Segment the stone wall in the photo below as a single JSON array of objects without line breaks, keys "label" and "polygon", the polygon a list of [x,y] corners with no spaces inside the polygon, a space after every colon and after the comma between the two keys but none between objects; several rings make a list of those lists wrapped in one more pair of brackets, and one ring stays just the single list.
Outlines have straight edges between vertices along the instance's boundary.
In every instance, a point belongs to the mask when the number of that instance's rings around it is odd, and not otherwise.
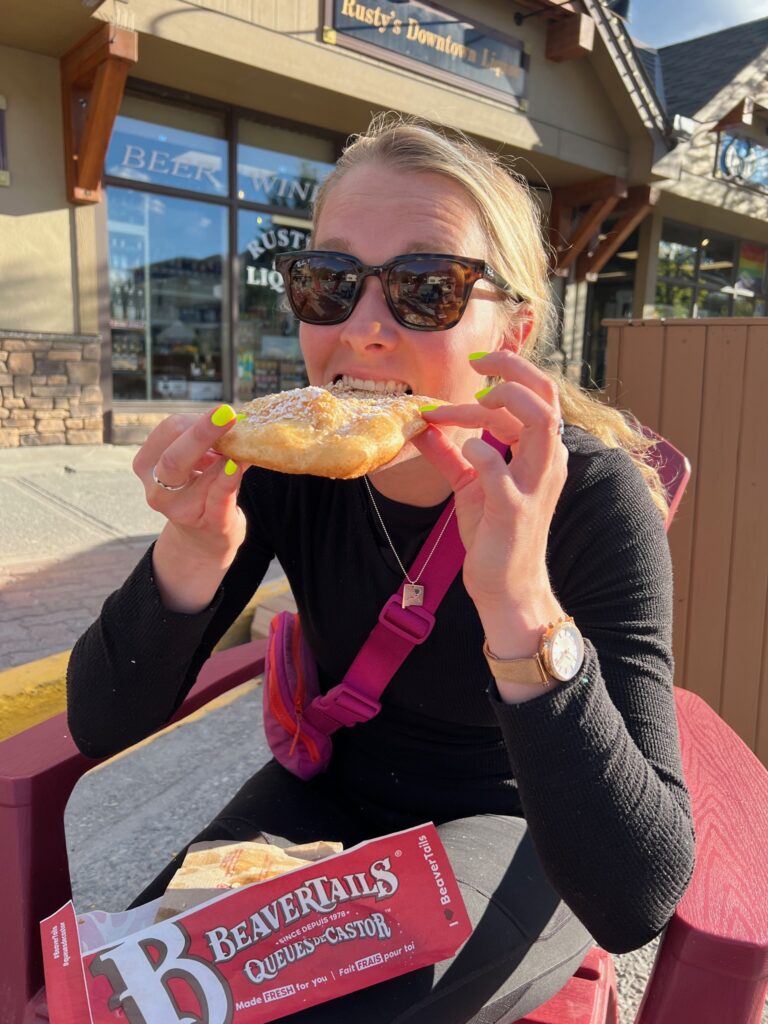
[{"label": "stone wall", "polygon": [[103,440],[103,396],[99,382],[101,347],[98,336],[41,334],[0,330],[0,448],[49,444],[101,444]]}]

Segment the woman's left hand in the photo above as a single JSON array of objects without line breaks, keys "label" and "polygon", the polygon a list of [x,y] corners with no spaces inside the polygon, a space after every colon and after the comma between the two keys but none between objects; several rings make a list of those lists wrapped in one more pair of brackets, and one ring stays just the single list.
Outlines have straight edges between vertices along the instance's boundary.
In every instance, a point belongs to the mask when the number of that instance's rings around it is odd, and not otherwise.
[{"label": "woman's left hand", "polygon": [[[508,465],[501,454],[477,437],[466,441],[461,450],[438,429],[430,429],[412,441],[419,450],[448,480],[455,493],[457,519],[466,554],[463,571],[464,584],[483,621],[491,648],[499,657],[519,656],[499,649],[503,623],[508,635],[517,611],[532,633],[562,613],[552,592],[546,566],[547,539],[553,514],[567,475],[567,452],[560,435],[561,416],[558,389],[552,379],[524,358],[505,349],[471,361],[478,375],[500,377],[501,381],[471,405],[446,405],[422,414],[435,427],[451,425],[487,430],[512,448],[512,459]],[[490,632],[498,635],[495,647]],[[518,641],[509,645],[518,649]]]}]

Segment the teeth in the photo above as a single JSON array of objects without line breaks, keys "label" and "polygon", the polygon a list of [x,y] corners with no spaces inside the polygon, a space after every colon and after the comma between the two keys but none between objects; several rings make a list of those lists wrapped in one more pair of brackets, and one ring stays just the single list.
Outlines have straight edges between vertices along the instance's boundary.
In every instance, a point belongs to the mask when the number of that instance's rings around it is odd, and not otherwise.
[{"label": "teeth", "polygon": [[358,390],[385,393],[403,394],[412,393],[411,388],[404,383],[393,380],[381,381],[367,380],[343,375],[340,380],[343,386]]}]

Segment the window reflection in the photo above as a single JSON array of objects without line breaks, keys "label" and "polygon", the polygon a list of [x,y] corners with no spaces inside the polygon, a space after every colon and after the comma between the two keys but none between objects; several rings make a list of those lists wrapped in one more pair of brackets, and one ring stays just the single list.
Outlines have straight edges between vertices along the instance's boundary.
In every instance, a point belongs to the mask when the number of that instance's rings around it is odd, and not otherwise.
[{"label": "window reflection", "polygon": [[734,315],[764,316],[766,312],[766,300],[768,269],[768,246],[742,241],[739,248],[737,275],[734,287]]},{"label": "window reflection", "polygon": [[[105,160],[109,228],[111,325],[113,348],[114,394],[117,399],[238,400],[307,383],[295,323],[282,297],[282,281],[272,265],[275,253],[307,246],[311,208],[319,186],[334,165],[337,146],[329,137],[288,126],[268,125],[244,115],[237,120],[237,170],[235,195],[230,192],[230,151],[235,111],[161,98],[137,90],[124,96]],[[235,286],[240,296],[235,312],[230,297]]]},{"label": "window reflection", "polygon": [[239,141],[237,159],[238,199],[246,201],[281,208],[294,215],[303,214],[309,216],[320,185],[333,167],[334,147],[327,139],[320,139],[284,129],[261,125],[243,119],[239,126]]},{"label": "window reflection", "polygon": [[[732,283],[734,278],[735,259],[733,239],[712,238],[702,240],[701,253],[699,267],[699,283],[705,285],[708,290],[719,290]],[[703,245],[703,241],[707,241],[707,246]]]},{"label": "window reflection", "polygon": [[718,291],[711,292],[704,288],[700,288],[697,295],[697,300],[694,306],[693,315],[698,318],[713,317],[725,317],[729,315],[730,305],[730,298],[728,294]]},{"label": "window reflection", "polygon": [[238,213],[238,245],[240,272],[239,317],[236,344],[236,400],[242,401],[284,389],[305,386],[308,382],[298,340],[298,323],[288,307],[281,276],[274,268],[274,258],[279,252],[306,248],[311,226],[305,221],[242,210]]},{"label": "window reflection", "polygon": [[695,278],[697,270],[698,249],[700,237],[699,229],[692,227],[665,222],[663,236],[659,244],[658,271],[659,277],[681,281],[689,281]]},{"label": "window reflection", "polygon": [[152,398],[214,400],[224,397],[223,380],[227,306],[224,256],[226,252],[226,210],[209,204],[111,187],[108,191],[108,220],[110,255],[110,294],[115,398],[129,399]]},{"label": "window reflection", "polygon": [[765,308],[765,282],[768,247],[726,236],[720,236],[696,227],[664,221],[659,253],[655,309],[658,316],[670,318],[715,317],[763,315]]},{"label": "window reflection", "polygon": [[228,158],[223,118],[214,114],[167,105],[128,95],[124,100],[111,137],[105,164],[105,174],[126,179],[211,195],[224,196],[228,194]]},{"label": "window reflection", "polygon": [[688,318],[692,316],[694,290],[690,287],[686,287],[667,281],[658,281],[656,295],[656,310],[658,315],[668,318]]}]

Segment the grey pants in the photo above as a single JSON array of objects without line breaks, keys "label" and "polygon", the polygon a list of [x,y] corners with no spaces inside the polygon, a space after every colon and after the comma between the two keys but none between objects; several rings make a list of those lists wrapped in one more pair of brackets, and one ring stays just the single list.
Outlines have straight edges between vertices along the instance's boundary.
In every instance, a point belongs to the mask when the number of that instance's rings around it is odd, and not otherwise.
[{"label": "grey pants", "polygon": [[[322,839],[340,840],[346,848],[369,838],[434,820],[456,876],[474,931],[455,957],[308,1009],[282,1019],[300,1024],[506,1024],[518,1020],[556,994],[578,967],[594,941],[549,885],[533,846],[523,817],[488,812],[439,821],[438,816],[390,810],[349,791],[332,772],[304,783],[272,761],[253,776],[195,841],[218,839],[253,839],[260,835],[279,846]],[[183,850],[137,899],[134,906],[161,895],[184,856]]]}]

